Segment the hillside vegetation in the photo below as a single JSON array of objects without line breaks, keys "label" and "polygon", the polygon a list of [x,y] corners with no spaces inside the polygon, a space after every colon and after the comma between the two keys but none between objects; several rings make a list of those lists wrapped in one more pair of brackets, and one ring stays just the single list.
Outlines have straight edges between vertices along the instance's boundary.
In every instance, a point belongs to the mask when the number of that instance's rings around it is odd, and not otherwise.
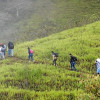
[{"label": "hillside vegetation", "polygon": [[32,14],[27,21],[27,19],[26,19],[20,22],[17,27],[18,27],[19,31],[19,37],[21,33],[21,38],[22,39],[18,38],[19,41],[26,40],[32,40],[38,38],[44,37],[49,35],[53,33],[55,33],[75,27],[80,26],[81,26],[98,21],[100,20],[100,1],[98,0],[45,0],[47,1],[42,0],[40,3],[40,0],[37,0],[37,4],[36,8]]},{"label": "hillside vegetation", "polygon": [[1,42],[16,41],[22,41],[31,40],[47,36],[51,34],[60,32],[77,26],[81,26],[100,20],[100,0],[1,0],[0,3],[0,40]]},{"label": "hillside vegetation", "polygon": [[[0,61],[0,100],[100,100],[100,77],[96,75],[96,68],[95,63],[94,63],[96,58],[100,57],[100,41],[99,43],[100,37],[100,22],[95,22],[95,23],[81,27],[81,28],[77,27],[73,29],[71,29],[40,39],[33,41],[21,43],[17,43],[14,50],[14,57],[8,58],[5,60]],[[78,59],[76,66],[76,67],[78,69],[77,73],[76,71],[71,71],[70,68],[69,57],[69,53],[71,53],[77,57]],[[28,59],[28,55],[27,48],[28,46],[34,50],[34,55],[35,63],[31,62],[29,64]],[[52,65],[52,56],[51,52],[52,50],[59,53],[59,56],[57,62],[57,66]]]}]

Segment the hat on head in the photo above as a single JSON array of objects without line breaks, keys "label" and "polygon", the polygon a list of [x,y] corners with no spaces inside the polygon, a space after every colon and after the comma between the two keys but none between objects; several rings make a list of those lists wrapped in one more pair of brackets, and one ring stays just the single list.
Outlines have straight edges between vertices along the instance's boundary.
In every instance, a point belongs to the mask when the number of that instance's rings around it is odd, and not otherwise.
[{"label": "hat on head", "polygon": [[3,43],[0,43],[1,46],[3,46]]}]

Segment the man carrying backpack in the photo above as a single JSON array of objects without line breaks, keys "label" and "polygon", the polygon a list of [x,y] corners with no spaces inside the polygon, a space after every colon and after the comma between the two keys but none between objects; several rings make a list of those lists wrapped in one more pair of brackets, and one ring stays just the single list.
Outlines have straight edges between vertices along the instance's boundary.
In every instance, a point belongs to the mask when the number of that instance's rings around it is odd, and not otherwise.
[{"label": "man carrying backpack", "polygon": [[56,67],[57,66],[56,62],[58,57],[58,53],[54,53],[52,50],[53,62],[53,63]]},{"label": "man carrying backpack", "polygon": [[10,53],[12,57],[13,55],[14,44],[11,42],[9,42],[8,45],[8,50],[9,48],[8,52],[8,56],[10,56]]},{"label": "man carrying backpack", "polygon": [[73,68],[77,71],[76,67],[75,66],[75,61],[77,61],[77,58],[71,54],[68,55],[71,57],[70,62],[71,66],[71,70],[73,70]]},{"label": "man carrying backpack", "polygon": [[29,57],[28,55],[29,61],[30,63],[30,57],[34,63],[33,52],[33,50],[28,47],[28,51]]}]

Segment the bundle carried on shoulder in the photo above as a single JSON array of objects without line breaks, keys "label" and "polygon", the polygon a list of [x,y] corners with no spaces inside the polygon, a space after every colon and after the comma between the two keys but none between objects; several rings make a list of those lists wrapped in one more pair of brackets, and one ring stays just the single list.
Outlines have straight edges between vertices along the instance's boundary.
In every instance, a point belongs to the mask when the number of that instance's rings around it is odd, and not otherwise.
[{"label": "bundle carried on shoulder", "polygon": [[33,54],[34,53],[32,49],[30,49],[30,53]]},{"label": "bundle carried on shoulder", "polygon": [[100,58],[99,58],[97,59],[95,60],[100,63]]},{"label": "bundle carried on shoulder", "polygon": [[55,57],[58,57],[59,56],[58,53],[54,53]]},{"label": "bundle carried on shoulder", "polygon": [[77,61],[77,58],[74,56],[73,55],[74,61]]}]

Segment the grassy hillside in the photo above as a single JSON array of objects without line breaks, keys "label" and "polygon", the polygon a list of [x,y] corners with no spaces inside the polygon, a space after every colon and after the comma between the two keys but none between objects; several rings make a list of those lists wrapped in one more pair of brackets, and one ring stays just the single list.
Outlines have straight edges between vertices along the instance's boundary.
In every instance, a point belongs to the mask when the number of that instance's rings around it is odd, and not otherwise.
[{"label": "grassy hillside", "polygon": [[[100,36],[100,22],[96,22],[96,23],[91,24],[80,28],[78,27],[52,35],[51,36],[40,39],[33,41],[21,43],[17,43],[14,50],[14,57],[8,58],[5,60],[0,61],[0,100],[99,100],[100,98],[100,77],[96,76],[96,72],[95,59],[99,57],[100,53],[100,42],[99,44]],[[69,57],[69,53],[71,53],[77,57],[78,59],[76,66],[78,70],[78,72],[72,71],[70,69]],[[28,55],[27,48],[28,46],[32,48],[34,51],[34,55],[35,63],[31,62],[29,63],[27,57],[28,59]],[[52,63],[52,57],[51,52],[52,50],[59,53],[59,55],[57,63],[57,67],[53,66]]]},{"label": "grassy hillside", "polygon": [[[21,35],[21,39],[19,38],[18,38],[19,42],[21,40],[31,40],[38,38],[44,37],[49,35],[53,33],[55,33],[71,28],[78,26],[86,25],[86,24],[94,22],[100,20],[100,4],[99,0],[45,0],[47,1],[41,0],[37,0],[35,8],[33,12],[32,11],[32,15],[27,18],[16,25],[15,26],[17,27],[19,35],[18,36],[20,37]],[[16,37],[16,34],[15,35]]]}]

